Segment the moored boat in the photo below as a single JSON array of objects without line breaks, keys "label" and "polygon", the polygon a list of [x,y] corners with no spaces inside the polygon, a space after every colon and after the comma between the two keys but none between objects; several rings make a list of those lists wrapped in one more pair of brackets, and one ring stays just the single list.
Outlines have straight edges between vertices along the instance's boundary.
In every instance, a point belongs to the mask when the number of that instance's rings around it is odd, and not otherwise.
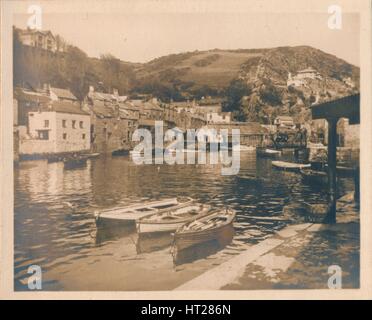
[{"label": "moored boat", "polygon": [[173,254],[176,255],[180,251],[198,244],[215,240],[219,241],[219,240],[224,238],[225,234],[229,232],[233,226],[233,223],[236,213],[233,209],[220,209],[198,219],[188,222],[177,229],[174,235]]},{"label": "moored boat", "polygon": [[326,185],[328,181],[327,173],[323,171],[314,170],[310,169],[301,169],[300,172],[302,176],[303,181],[306,183],[320,185]]},{"label": "moored boat", "polygon": [[148,215],[151,214],[163,212],[178,208],[181,208],[192,204],[194,200],[190,198],[168,198],[168,199],[146,202],[148,203],[133,204],[128,206],[122,207],[118,207],[107,209],[100,211],[96,211],[94,214],[97,227],[117,227],[121,225],[127,225],[136,221],[136,220]]},{"label": "moored boat", "polygon": [[272,161],[272,165],[276,168],[281,170],[294,171],[299,171],[300,169],[309,168],[311,167],[311,164],[307,164],[297,163],[282,161]]},{"label": "moored boat", "polygon": [[83,154],[83,156],[85,156],[90,159],[96,158],[100,156],[100,153],[86,153],[88,154]]},{"label": "moored boat", "polygon": [[258,156],[264,157],[268,157],[273,158],[277,157],[281,155],[281,151],[272,149],[264,148],[257,148],[256,151]]},{"label": "moored boat", "polygon": [[79,155],[81,156],[77,156],[69,158],[63,160],[64,164],[64,169],[71,169],[80,168],[86,166],[88,158],[89,157],[85,156]]},{"label": "moored boat", "polygon": [[191,203],[191,204],[168,210],[153,214],[151,214],[137,220],[136,225],[138,234],[160,232],[171,232],[176,231],[179,227],[188,222],[202,217],[210,213],[210,206],[208,205],[197,203]]},{"label": "moored boat", "polygon": [[57,155],[52,155],[47,158],[47,162],[50,163],[58,162],[63,161],[65,156],[64,156],[60,154],[55,154]]},{"label": "moored boat", "polygon": [[256,147],[252,146],[240,145],[233,145],[232,150],[235,151],[241,151],[239,152],[246,151],[252,151],[256,150]]},{"label": "moored boat", "polygon": [[120,149],[112,151],[112,156],[126,156],[130,154],[130,151],[125,149]]}]

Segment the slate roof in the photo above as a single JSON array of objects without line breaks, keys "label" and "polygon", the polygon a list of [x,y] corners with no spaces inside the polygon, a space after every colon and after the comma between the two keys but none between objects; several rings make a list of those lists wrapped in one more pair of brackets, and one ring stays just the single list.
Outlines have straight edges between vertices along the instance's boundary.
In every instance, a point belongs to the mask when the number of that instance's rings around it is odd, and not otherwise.
[{"label": "slate roof", "polygon": [[43,111],[54,111],[60,113],[62,113],[77,114],[90,116],[88,115],[90,114],[82,110],[78,104],[66,101],[53,101],[51,102],[43,105],[40,110]]},{"label": "slate roof", "polygon": [[14,98],[20,101],[26,101],[42,103],[47,103],[52,100],[47,96],[44,94],[32,91],[30,91],[17,87],[19,88],[15,88],[14,93]]},{"label": "slate roof", "polygon": [[70,90],[66,89],[51,87],[50,90],[56,94],[58,98],[74,100],[77,100],[76,96],[74,96]]}]

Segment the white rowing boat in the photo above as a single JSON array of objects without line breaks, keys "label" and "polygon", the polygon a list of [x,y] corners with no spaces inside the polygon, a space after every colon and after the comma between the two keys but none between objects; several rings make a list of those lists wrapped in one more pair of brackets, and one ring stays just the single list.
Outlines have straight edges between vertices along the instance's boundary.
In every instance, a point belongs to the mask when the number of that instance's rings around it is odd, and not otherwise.
[{"label": "white rowing boat", "polygon": [[94,212],[97,227],[105,226],[110,225],[116,227],[123,223],[126,224],[132,222],[132,223],[141,218],[150,214],[165,212],[173,209],[180,208],[187,206],[192,204],[194,200],[190,198],[171,198],[167,199],[159,200],[145,203],[135,204],[123,207],[117,207]]},{"label": "white rowing boat", "polygon": [[311,167],[311,164],[306,164],[296,163],[281,161],[272,161],[272,165],[276,168],[283,170],[294,171],[298,171],[302,169],[309,168]]},{"label": "white rowing boat", "polygon": [[138,234],[160,232],[169,232],[176,231],[179,227],[188,222],[207,215],[210,213],[210,206],[198,203],[192,203],[185,206],[175,208],[146,216],[137,220],[136,225]]},{"label": "white rowing boat", "polygon": [[179,251],[195,245],[213,240],[217,240],[224,238],[225,233],[232,228],[236,212],[231,209],[224,209],[220,210],[217,210],[212,213],[200,218],[187,223],[180,227],[176,232],[174,236],[174,242],[173,251],[176,256]]},{"label": "white rowing boat", "polygon": [[257,148],[257,154],[258,156],[267,157],[276,157],[281,155],[281,151],[272,149],[264,148]]},{"label": "white rowing boat", "polygon": [[239,152],[246,151],[252,151],[256,150],[256,147],[252,146],[240,145],[233,145],[232,150],[235,151],[241,151]]}]

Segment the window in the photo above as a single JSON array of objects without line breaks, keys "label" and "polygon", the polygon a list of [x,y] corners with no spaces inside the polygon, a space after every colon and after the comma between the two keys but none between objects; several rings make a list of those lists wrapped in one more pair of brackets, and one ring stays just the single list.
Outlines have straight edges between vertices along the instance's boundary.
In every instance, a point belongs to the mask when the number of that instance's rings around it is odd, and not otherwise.
[{"label": "window", "polygon": [[66,120],[62,120],[62,127],[65,128],[67,127],[66,123],[68,122]]},{"label": "window", "polygon": [[82,134],[82,139],[85,140],[86,136],[85,134]]},{"label": "window", "polygon": [[39,130],[37,131],[38,133],[38,139],[45,140],[49,140],[49,131],[47,130]]},{"label": "window", "polygon": [[44,120],[44,127],[47,128],[49,127],[49,120]]},{"label": "window", "polygon": [[72,120],[72,128],[75,129],[76,127],[76,120]]},{"label": "window", "polygon": [[82,130],[83,128],[83,121],[80,121],[79,124],[79,126]]},{"label": "window", "polygon": [[63,139],[66,140],[67,138],[67,133],[63,133]]}]

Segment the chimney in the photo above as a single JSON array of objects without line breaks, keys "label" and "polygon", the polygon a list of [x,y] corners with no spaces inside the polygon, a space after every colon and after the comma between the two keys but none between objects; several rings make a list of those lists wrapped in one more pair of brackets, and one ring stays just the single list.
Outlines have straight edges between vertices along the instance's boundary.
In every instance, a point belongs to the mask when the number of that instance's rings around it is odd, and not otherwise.
[{"label": "chimney", "polygon": [[90,85],[89,88],[89,92],[92,93],[94,92],[94,86]]},{"label": "chimney", "polygon": [[43,89],[45,92],[45,93],[49,94],[50,92],[50,84],[44,83],[43,85]]}]

